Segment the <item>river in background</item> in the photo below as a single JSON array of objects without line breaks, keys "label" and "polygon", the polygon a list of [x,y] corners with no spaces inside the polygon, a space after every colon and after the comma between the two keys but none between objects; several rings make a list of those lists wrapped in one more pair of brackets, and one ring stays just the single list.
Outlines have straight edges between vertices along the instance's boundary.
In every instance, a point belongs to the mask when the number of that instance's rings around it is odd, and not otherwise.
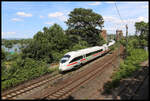
[{"label": "river in background", "polygon": [[[13,45],[13,47],[8,49],[9,48],[7,48],[3,45],[2,44],[1,48],[4,48],[5,51],[13,53],[16,52],[21,52],[21,50],[19,49],[21,46],[21,44],[17,44]],[[15,52],[15,50],[16,50],[16,51]]]}]

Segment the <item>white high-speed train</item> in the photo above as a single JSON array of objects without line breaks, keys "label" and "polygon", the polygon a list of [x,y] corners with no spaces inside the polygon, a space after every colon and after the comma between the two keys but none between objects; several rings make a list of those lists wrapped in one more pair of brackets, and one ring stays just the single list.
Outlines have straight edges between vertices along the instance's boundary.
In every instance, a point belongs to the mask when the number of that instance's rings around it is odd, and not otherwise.
[{"label": "white high-speed train", "polygon": [[106,52],[108,51],[109,46],[111,46],[116,43],[115,42],[114,40],[110,40],[112,41],[108,43],[110,44],[105,44],[102,46],[97,46],[88,48],[75,51],[72,51],[65,54],[60,61],[59,67],[59,71],[61,72],[70,70],[79,66],[82,64],[83,64],[95,58],[100,56]]}]

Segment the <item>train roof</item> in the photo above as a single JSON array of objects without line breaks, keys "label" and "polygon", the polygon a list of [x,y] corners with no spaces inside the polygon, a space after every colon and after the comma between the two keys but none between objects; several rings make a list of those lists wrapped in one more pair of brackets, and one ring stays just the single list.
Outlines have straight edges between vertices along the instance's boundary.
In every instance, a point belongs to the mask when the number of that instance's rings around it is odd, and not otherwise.
[{"label": "train roof", "polygon": [[72,51],[65,54],[66,55],[71,55],[73,57],[79,56],[85,54],[98,50],[103,48],[103,46],[94,46],[96,47],[92,47],[88,48],[75,51]]}]

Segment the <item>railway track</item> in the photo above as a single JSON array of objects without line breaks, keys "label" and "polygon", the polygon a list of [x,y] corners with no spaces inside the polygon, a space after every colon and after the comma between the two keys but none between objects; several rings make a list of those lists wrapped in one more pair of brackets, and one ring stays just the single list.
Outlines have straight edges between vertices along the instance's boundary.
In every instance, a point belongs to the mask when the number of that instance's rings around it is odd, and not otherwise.
[{"label": "railway track", "polygon": [[[48,76],[43,79],[36,82],[32,83],[29,85],[23,86],[18,89],[10,91],[10,92],[3,94],[2,95],[2,99],[15,99],[17,96],[25,93],[39,87],[49,82],[57,81],[59,79],[63,78],[68,75],[70,74],[68,73],[64,75],[60,74],[57,75],[52,77],[50,76]],[[74,72],[76,73],[81,72],[85,69],[81,68],[77,71]]]},{"label": "railway track", "polygon": [[66,98],[70,94],[76,89],[82,85],[95,77],[98,73],[99,71],[101,74],[101,71],[102,73],[105,67],[106,66],[111,63],[114,59],[113,57],[113,59],[103,65],[103,67],[94,71],[90,72],[89,71],[89,75],[86,75],[86,74],[81,77],[82,78],[77,78],[76,80],[71,82],[66,85],[64,85],[66,86],[59,89],[56,91],[55,91],[49,95],[43,98],[50,99],[61,99]]},{"label": "railway track", "polygon": [[[116,57],[117,51],[116,53],[110,56],[109,56],[100,62],[100,61],[96,63],[93,66],[92,64],[92,68],[88,68],[88,69],[82,72],[79,73],[81,74],[76,75],[73,77],[69,79],[62,81],[63,82],[59,85],[51,89],[45,90],[47,91],[41,92],[41,93],[34,96],[33,95],[33,99],[62,99],[66,98],[74,91],[79,87],[95,77],[98,74],[104,71],[105,68],[107,68],[107,66],[113,62],[113,60],[117,59],[117,55]],[[106,60],[110,60],[108,61],[106,63]],[[99,67],[100,66],[102,67]]]},{"label": "railway track", "polygon": [[[3,94],[2,95],[2,99],[12,99],[18,96],[19,95],[23,94],[32,90],[41,86],[46,85],[46,83],[52,82],[53,83],[54,83],[58,80],[64,78],[69,75],[71,74],[71,72],[66,74],[61,75],[63,74],[58,74],[54,76],[52,75],[48,75],[47,77],[47,75],[42,78],[45,78],[41,80],[37,80],[37,81],[30,84],[28,84],[24,86],[20,87],[17,89],[7,92]],[[83,68],[79,69],[81,70],[74,71],[74,73],[79,73],[77,72],[83,71]]]},{"label": "railway track", "polygon": [[43,80],[36,82],[33,83],[25,87],[24,86],[19,88],[20,89],[13,90],[5,94],[2,94],[2,99],[12,99],[12,98],[27,92],[33,89],[45,84],[45,83],[50,82],[54,80],[58,79],[62,76],[60,75],[60,74],[53,77],[50,76],[49,78],[49,76]]},{"label": "railway track", "polygon": [[[61,75],[63,74],[58,74],[54,76],[53,75],[49,75],[43,76],[41,80],[37,80],[37,81],[32,83],[23,85],[24,86],[20,85],[22,86],[17,88],[18,89],[8,91],[8,92],[2,94],[2,99],[13,99],[17,97],[17,96],[25,93],[30,91],[43,85],[46,85],[46,83],[53,82],[65,77],[73,73],[71,72],[66,74]],[[79,70],[73,72],[76,73],[77,73],[84,70],[84,68],[80,68]]]}]

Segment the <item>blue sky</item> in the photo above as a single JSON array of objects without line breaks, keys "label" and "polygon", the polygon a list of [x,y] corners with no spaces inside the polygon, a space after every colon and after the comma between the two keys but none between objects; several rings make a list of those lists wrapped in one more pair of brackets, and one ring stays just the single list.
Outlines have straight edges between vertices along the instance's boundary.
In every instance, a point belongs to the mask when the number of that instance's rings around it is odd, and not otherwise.
[{"label": "blue sky", "polygon": [[67,28],[67,25],[63,22],[65,21],[69,18],[68,15],[75,8],[89,8],[93,10],[95,12],[101,15],[104,19],[104,28],[102,29],[106,29],[108,34],[113,33],[115,33],[116,29],[120,29],[123,30],[123,34],[125,35],[125,24],[128,24],[128,30],[129,34],[134,34],[135,32],[135,28],[134,26],[135,22],[142,21],[148,22],[148,9],[149,7],[148,2],[116,2],[118,8],[121,16],[123,20],[123,22],[121,21],[116,9],[115,4],[114,2],[99,2],[93,1],[95,2],[90,1],[70,2],[58,2],[53,1],[49,2],[20,2],[14,1],[16,2],[2,2],[2,38],[33,38],[33,37],[38,31],[42,31],[42,30],[44,26],[49,27],[55,23],[59,24],[65,31]]}]

